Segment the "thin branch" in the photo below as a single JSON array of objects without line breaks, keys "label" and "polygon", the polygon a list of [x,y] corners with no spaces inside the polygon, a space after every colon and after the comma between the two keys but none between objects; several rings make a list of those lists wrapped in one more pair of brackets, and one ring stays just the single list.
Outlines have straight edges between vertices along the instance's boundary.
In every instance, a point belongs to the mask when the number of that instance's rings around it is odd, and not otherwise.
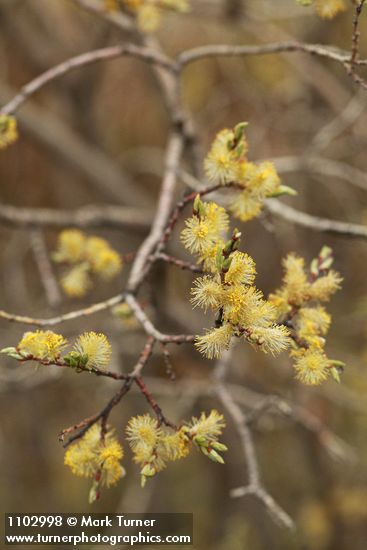
[{"label": "thin branch", "polygon": [[50,260],[45,241],[43,233],[40,229],[33,229],[30,233],[30,240],[36,262],[42,283],[45,290],[46,298],[52,310],[59,307],[62,301],[61,293]]},{"label": "thin branch", "polygon": [[351,238],[356,238],[367,239],[367,226],[360,225],[351,223],[338,221],[311,215],[300,211],[283,203],[276,199],[271,199],[266,202],[266,209],[274,215],[296,225],[310,229],[317,232],[335,234]]},{"label": "thin branch", "polygon": [[81,317],[88,316],[110,308],[118,304],[123,301],[125,297],[125,293],[120,293],[104,301],[99,302],[78,310],[71,311],[61,315],[49,318],[35,318],[28,316],[19,315],[10,313],[0,310],[0,317],[9,321],[42,327],[52,326]]},{"label": "thin branch", "polygon": [[203,269],[195,265],[191,264],[188,262],[163,253],[160,253],[155,256],[156,260],[161,260],[167,263],[174,265],[179,268],[183,270],[188,270],[194,273],[204,273]]},{"label": "thin branch", "polygon": [[139,58],[147,62],[157,64],[170,71],[175,72],[177,68],[165,55],[159,54],[148,48],[137,46],[133,44],[126,44],[122,45],[93,50],[69,59],[57,65],[46,71],[25,85],[17,95],[0,109],[1,114],[12,114],[32,95],[50,82],[77,68],[85,66],[100,61],[126,56],[131,56]]},{"label": "thin branch", "polygon": [[170,335],[164,334],[157,330],[153,324],[147,316],[133,295],[127,294],[125,298],[126,303],[129,305],[134,314],[136,318],[142,326],[147,334],[151,336],[156,340],[162,343],[173,343],[177,344],[186,343],[192,343],[195,339],[195,335],[186,334],[178,335]]},{"label": "thin branch", "polygon": [[[295,41],[284,41],[265,44],[260,46],[244,45],[221,45],[219,44],[203,46],[187,50],[177,56],[177,61],[179,65],[183,67],[191,63],[210,57],[216,57],[223,56],[227,57],[236,56],[244,56],[261,55],[290,52],[302,52],[330,59],[338,62],[344,64],[350,59],[350,53],[346,51],[333,47],[319,44],[308,44]],[[367,64],[367,60],[356,60],[357,65]]]},{"label": "thin branch", "polygon": [[60,227],[71,226],[80,228],[95,227],[128,228],[133,228],[139,230],[146,230],[150,227],[153,216],[151,210],[131,207],[103,205],[99,206],[87,206],[74,210],[70,209],[32,208],[19,207],[8,205],[0,204],[0,223],[13,226],[34,227],[44,226],[51,227]]},{"label": "thin branch", "polygon": [[246,486],[237,488],[231,491],[231,496],[235,498],[247,495],[251,495],[260,500],[277,523],[284,527],[293,530],[295,527],[293,520],[264,488],[261,481],[255,448],[251,431],[247,423],[247,419],[233,398],[230,392],[222,382],[218,382],[215,387],[215,392],[231,416],[233,420],[237,430],[245,457],[248,471],[248,483]]},{"label": "thin branch", "polygon": [[184,147],[184,139],[182,135],[174,131],[169,139],[166,151],[165,166],[165,171],[155,216],[149,235],[143,242],[138,251],[130,273],[126,288],[130,292],[135,292],[141,283],[150,267],[152,262],[149,258],[161,238],[169,216],[172,205],[173,197],[177,180],[177,172]]}]

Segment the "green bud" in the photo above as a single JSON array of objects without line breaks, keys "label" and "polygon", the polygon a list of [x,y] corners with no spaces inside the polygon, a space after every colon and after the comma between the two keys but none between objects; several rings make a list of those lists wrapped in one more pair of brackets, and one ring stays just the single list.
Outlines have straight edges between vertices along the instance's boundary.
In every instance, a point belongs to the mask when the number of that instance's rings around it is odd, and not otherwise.
[{"label": "green bud", "polygon": [[99,482],[95,481],[94,481],[91,488],[89,492],[89,504],[91,504],[98,500],[99,496]]},{"label": "green bud", "polygon": [[223,266],[223,262],[224,260],[222,252],[222,248],[219,246],[217,250],[216,259],[216,266],[219,272],[220,271],[221,271]]},{"label": "green bud", "polygon": [[232,261],[232,257],[228,257],[230,258],[225,259],[222,264],[222,271],[227,272],[229,269],[231,265]]},{"label": "green bud", "polygon": [[244,136],[245,130],[248,125],[248,123],[246,122],[239,122],[234,128],[234,138],[236,142],[239,142]]},{"label": "green bud", "polygon": [[332,258],[333,253],[332,249],[328,246],[323,246],[319,254],[320,259],[323,260],[331,256]]},{"label": "green bud", "polygon": [[211,447],[217,451],[221,452],[225,452],[228,451],[228,447],[225,445],[217,441],[211,443]]},{"label": "green bud", "polygon": [[1,348],[0,353],[6,354],[8,355],[9,353],[13,353],[17,351],[15,347],[7,347],[2,349]]},{"label": "green bud", "polygon": [[218,452],[212,448],[207,455],[209,459],[220,464],[224,464],[225,463],[224,460]]},{"label": "green bud", "polygon": [[200,212],[200,208],[202,204],[201,197],[200,199],[200,194],[197,194],[194,201],[193,206],[193,211],[194,213],[198,213]]},{"label": "green bud", "polygon": [[330,360],[331,364],[335,367],[341,372],[343,372],[346,366],[347,365],[343,362],[338,360]]},{"label": "green bud", "polygon": [[328,270],[330,269],[332,265],[334,260],[333,257],[329,257],[327,258],[321,262],[319,266],[319,270]]},{"label": "green bud", "polygon": [[88,355],[86,354],[84,354],[80,356],[80,363],[82,366],[86,366],[86,365],[88,361]]},{"label": "green bud", "polygon": [[340,374],[337,368],[333,367],[330,370],[332,377],[337,383],[341,383]]},{"label": "green bud", "polygon": [[271,194],[270,197],[273,198],[279,197],[284,195],[295,196],[299,193],[294,189],[288,186],[284,185],[280,185],[275,192]]},{"label": "green bud", "polygon": [[194,443],[195,443],[199,446],[203,446],[207,447],[208,443],[207,439],[203,436],[195,436],[193,439]]},{"label": "green bud", "polygon": [[152,477],[156,474],[156,470],[150,464],[146,464],[142,469],[141,471],[141,475],[145,477]]},{"label": "green bud", "polygon": [[317,258],[316,258],[312,260],[310,267],[310,271],[312,276],[317,277],[319,273],[319,269],[318,262]]}]

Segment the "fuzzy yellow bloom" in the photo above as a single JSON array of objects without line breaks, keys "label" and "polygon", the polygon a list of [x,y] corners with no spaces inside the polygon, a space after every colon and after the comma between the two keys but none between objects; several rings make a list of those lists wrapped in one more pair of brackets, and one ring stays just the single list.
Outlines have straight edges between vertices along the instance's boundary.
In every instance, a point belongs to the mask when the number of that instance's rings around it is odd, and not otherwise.
[{"label": "fuzzy yellow bloom", "polygon": [[315,0],[315,7],[317,12],[319,16],[325,19],[332,19],[338,14],[346,10],[346,4],[344,0]]},{"label": "fuzzy yellow bloom", "polygon": [[54,261],[59,262],[76,263],[82,260],[85,252],[86,238],[83,232],[75,229],[61,231],[58,238],[57,248],[53,256]]},{"label": "fuzzy yellow bloom", "polygon": [[126,303],[122,303],[114,307],[112,310],[113,315],[121,320],[125,328],[131,329],[139,327],[140,325],[135,316],[133,311],[130,306]]},{"label": "fuzzy yellow bloom", "polygon": [[244,284],[249,285],[253,284],[256,274],[256,268],[254,260],[249,255],[239,251],[235,251],[231,257],[231,264],[228,271],[225,274],[225,284]]},{"label": "fuzzy yellow bloom", "polygon": [[219,309],[223,296],[223,292],[222,285],[218,282],[212,276],[206,276],[195,279],[194,286],[191,291],[192,296],[191,301],[194,307],[200,307],[206,310],[209,308],[212,309]]},{"label": "fuzzy yellow bloom", "polygon": [[224,301],[224,318],[233,324],[248,327],[256,325],[267,326],[272,325],[275,319],[275,313],[274,309],[270,303],[263,299],[263,293],[253,286],[247,287],[237,285],[229,287],[226,293],[226,297]]},{"label": "fuzzy yellow bloom", "polygon": [[237,180],[238,170],[237,158],[234,152],[229,150],[225,142],[212,147],[205,160],[204,165],[205,171],[207,176],[210,181],[218,181],[223,184],[236,181]]},{"label": "fuzzy yellow bloom", "polygon": [[271,162],[265,161],[258,165],[252,175],[248,180],[248,182],[246,186],[251,192],[254,196],[260,199],[263,199],[270,196],[276,192],[280,186],[281,182],[278,174],[274,166]]},{"label": "fuzzy yellow bloom", "polygon": [[263,206],[263,201],[259,197],[255,195],[249,190],[245,189],[245,190],[236,195],[235,199],[231,203],[229,207],[230,211],[232,212],[233,216],[244,222],[246,222],[256,217],[261,213]]},{"label": "fuzzy yellow bloom", "polygon": [[101,333],[98,334],[92,331],[93,332],[86,332],[78,337],[74,345],[74,350],[82,356],[84,355],[88,357],[85,367],[103,369],[109,364],[112,352],[110,343],[105,335]]},{"label": "fuzzy yellow bloom", "polygon": [[273,164],[266,161],[257,166],[253,163],[245,163],[241,165],[241,171],[240,180],[243,184],[244,190],[236,194],[230,205],[230,209],[234,216],[242,221],[246,222],[256,217],[261,213],[265,199],[272,196],[280,190],[281,182],[277,172]]},{"label": "fuzzy yellow bloom", "polygon": [[81,440],[69,447],[65,454],[64,461],[65,465],[69,466],[73,474],[82,477],[93,478],[99,472],[101,476],[101,484],[108,487],[115,484],[125,475],[125,471],[120,462],[123,457],[123,450],[121,446],[114,436],[112,431],[107,432],[103,441],[101,437],[101,427],[95,423],[86,433]]},{"label": "fuzzy yellow bloom", "polygon": [[64,291],[68,296],[78,298],[83,297],[92,285],[89,274],[89,268],[88,263],[84,262],[73,267],[61,278],[60,282],[61,286]]},{"label": "fuzzy yellow bloom", "polygon": [[136,453],[146,454],[143,452],[146,451],[149,457],[152,449],[155,447],[158,441],[163,435],[163,430],[158,427],[158,423],[156,419],[152,417],[148,414],[133,417],[130,419],[126,429],[127,439],[132,449]]},{"label": "fuzzy yellow bloom", "polygon": [[14,143],[18,139],[17,124],[16,119],[12,116],[0,114],[0,150],[6,148]]},{"label": "fuzzy yellow bloom", "polygon": [[26,332],[21,340],[18,344],[17,348],[22,354],[29,355],[39,359],[52,361],[58,359],[63,348],[67,345],[67,341],[63,336],[50,331],[38,330],[34,332]]},{"label": "fuzzy yellow bloom", "polygon": [[250,336],[245,337],[247,340],[255,345],[255,349],[260,349],[265,353],[269,353],[273,355],[277,355],[289,347],[291,343],[289,330],[284,326],[275,324],[272,326],[267,326],[263,327],[261,326],[250,328]]},{"label": "fuzzy yellow bloom", "polygon": [[310,287],[304,267],[304,259],[291,253],[283,260],[283,268],[285,272],[283,277],[284,287],[287,297],[289,303],[293,305],[302,305],[309,296]]},{"label": "fuzzy yellow bloom", "polygon": [[92,263],[91,261],[93,271],[99,274],[106,279],[110,279],[117,275],[121,271],[122,267],[122,263],[121,256],[115,251],[109,248],[106,248],[94,256]]},{"label": "fuzzy yellow bloom", "polygon": [[234,330],[230,323],[224,323],[221,327],[217,328],[207,331],[205,335],[201,336],[197,336],[195,341],[195,345],[199,351],[209,359],[219,358],[224,350],[228,349]]},{"label": "fuzzy yellow bloom", "polygon": [[120,444],[115,439],[103,445],[99,453],[99,460],[101,465],[102,471],[101,479],[102,485],[109,487],[116,484],[125,474],[125,471],[120,462],[123,457],[123,450]]},{"label": "fuzzy yellow bloom", "polygon": [[203,251],[208,245],[212,244],[212,238],[213,236],[209,222],[206,220],[201,220],[196,217],[192,217],[185,221],[186,228],[182,231],[181,235],[181,239],[184,245],[190,252],[194,253],[198,253]]},{"label": "fuzzy yellow bloom", "polygon": [[166,433],[162,428],[158,427],[158,421],[147,414],[131,418],[126,429],[127,439],[134,454],[134,462],[138,463],[141,467],[141,476],[142,486],[144,486],[147,478],[152,477],[157,473],[164,469],[169,461],[174,461],[185,457],[189,453],[190,447],[190,441],[183,428],[171,434]]},{"label": "fuzzy yellow bloom", "polygon": [[166,461],[175,461],[185,457],[189,454],[190,450],[190,441],[187,436],[185,431],[181,429],[171,434],[166,435],[161,439],[160,444],[161,454]]},{"label": "fuzzy yellow bloom", "polygon": [[343,278],[335,271],[331,270],[324,276],[319,277],[313,283],[310,288],[310,294],[312,299],[318,300],[322,302],[328,301],[335,292],[340,289]]},{"label": "fuzzy yellow bloom", "polygon": [[330,361],[324,353],[318,349],[310,348],[302,353],[295,361],[294,367],[296,371],[296,378],[306,385],[318,385],[327,379],[330,373]]},{"label": "fuzzy yellow bloom", "polygon": [[216,263],[216,260],[218,249],[222,250],[225,244],[223,239],[219,238],[218,239],[211,241],[206,245],[205,244],[198,255],[198,263],[201,264],[204,270],[213,273],[217,273],[218,271]]},{"label": "fuzzy yellow bloom", "polygon": [[303,307],[300,309],[296,323],[297,333],[300,339],[306,341],[310,345],[318,343],[318,345],[323,344],[322,339],[318,336],[320,335],[324,336],[328,331],[331,323],[331,317],[322,306],[317,306],[315,307]]},{"label": "fuzzy yellow bloom", "polygon": [[220,234],[228,229],[229,225],[229,218],[226,210],[215,203],[211,202],[212,203],[202,203],[204,207],[204,211],[203,215],[206,221],[209,225],[211,233]]},{"label": "fuzzy yellow bloom", "polygon": [[151,4],[144,4],[137,12],[137,22],[140,29],[144,32],[154,32],[159,26],[161,18],[161,12],[159,8],[155,5]]},{"label": "fuzzy yellow bloom", "polygon": [[193,417],[190,424],[190,436],[193,437],[195,436],[204,437],[208,439],[214,439],[218,437],[222,432],[226,425],[224,420],[224,416],[217,411],[218,410],[213,409],[208,416],[203,412],[201,414],[199,418]]}]

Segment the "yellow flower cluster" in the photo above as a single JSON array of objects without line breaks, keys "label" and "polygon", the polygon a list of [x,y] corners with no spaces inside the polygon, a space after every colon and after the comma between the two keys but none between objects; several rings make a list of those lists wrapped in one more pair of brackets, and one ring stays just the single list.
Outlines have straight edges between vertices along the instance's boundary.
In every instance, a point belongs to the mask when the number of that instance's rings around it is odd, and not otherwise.
[{"label": "yellow flower cluster", "polygon": [[122,269],[122,262],[121,257],[118,252],[111,248],[108,242],[100,237],[92,236],[88,237],[82,232],[75,229],[63,231],[59,234],[57,248],[53,255],[54,262],[71,264],[71,268],[61,279],[61,285],[65,293],[72,297],[82,297],[92,286],[90,275],[95,274],[104,279],[111,279],[117,275]]},{"label": "yellow flower cluster", "polygon": [[76,341],[74,347],[76,353],[81,357],[85,357],[84,366],[88,368],[106,368],[110,362],[112,351],[111,346],[106,336],[101,333],[98,334],[94,332],[86,332],[79,336]]},{"label": "yellow flower cluster", "polygon": [[156,419],[147,414],[131,418],[126,429],[127,439],[134,454],[134,461],[141,466],[141,482],[143,487],[147,479],[154,476],[166,467],[168,462],[178,460],[187,456],[192,448],[192,442],[207,456],[212,460],[219,463],[224,462],[219,453],[227,450],[226,446],[218,442],[218,438],[225,424],[222,415],[213,410],[207,417],[203,412],[199,419],[193,418],[191,422],[182,426],[173,433],[169,433],[161,427]]},{"label": "yellow flower cluster", "polygon": [[166,10],[171,10],[179,12],[187,12],[189,9],[189,4],[188,0],[105,0],[105,8],[109,11],[116,11],[120,7],[131,13],[136,17],[138,26],[143,32],[151,32],[157,29],[161,21],[162,13]]},{"label": "yellow flower cluster", "polygon": [[30,356],[44,360],[48,360],[50,361],[57,360],[60,356],[62,350],[67,344],[67,340],[61,335],[54,333],[51,331],[44,331],[38,330],[34,332],[26,332],[21,340],[18,344],[17,349],[23,356]]},{"label": "yellow flower cluster", "polygon": [[104,334],[92,332],[85,332],[78,337],[71,352],[61,358],[61,353],[68,343],[64,337],[51,331],[46,331],[38,330],[34,332],[26,332],[16,347],[11,347],[5,348],[0,352],[18,360],[33,360],[41,362],[58,363],[62,363],[71,367],[85,369],[83,370],[105,369],[110,362],[111,354],[111,346],[107,338]]},{"label": "yellow flower cluster", "polygon": [[282,287],[269,297],[269,301],[276,309],[278,313],[278,321],[283,322],[291,328],[294,346],[291,354],[295,359],[296,377],[302,382],[309,385],[314,385],[323,382],[331,374],[338,380],[338,369],[341,365],[340,361],[329,360],[324,351],[325,337],[330,327],[331,317],[320,303],[328,301],[333,294],[339,289],[342,279],[338,273],[331,269],[333,261],[332,251],[329,247],[324,247],[317,258],[312,261],[309,275],[305,272],[304,259],[290,253],[283,262],[284,274]]},{"label": "yellow flower cluster", "polygon": [[126,303],[121,303],[116,306],[111,310],[114,316],[120,319],[125,329],[134,329],[139,327],[140,325],[135,316],[133,311],[130,306]]},{"label": "yellow flower cluster", "polygon": [[196,345],[200,352],[209,358],[219,357],[224,350],[228,349],[232,336],[242,336],[257,348],[266,353],[278,354],[291,344],[286,326],[275,324],[277,311],[272,305],[264,299],[263,295],[254,285],[256,271],[253,259],[248,255],[238,250],[240,233],[235,230],[230,240],[225,243],[223,231],[228,225],[228,218],[223,208],[213,203],[203,203],[198,196],[194,203],[194,215],[186,221],[186,228],[182,231],[181,238],[185,246],[189,251],[198,255],[198,260],[204,268],[212,273],[198,278],[193,285],[191,302],[193,306],[217,312],[216,327],[196,339]]},{"label": "yellow flower cluster", "polygon": [[149,414],[147,414],[131,418],[126,429],[127,439],[134,454],[134,461],[141,466],[141,482],[143,487],[145,485],[147,478],[152,477],[165,468],[168,462],[177,460],[186,456],[189,451],[189,441],[181,429],[171,434],[159,427],[157,419],[152,418]]},{"label": "yellow flower cluster", "polygon": [[[100,425],[94,424],[79,441],[68,448],[65,454],[64,462],[71,470],[73,474],[81,477],[92,478],[98,486],[105,486],[109,487],[116,484],[121,478],[125,476],[125,471],[121,464],[123,456],[123,448],[114,436],[113,431],[109,431],[102,437]],[[93,485],[90,494],[90,501],[93,501],[96,497],[95,487]]]},{"label": "yellow flower cluster", "polygon": [[245,134],[246,123],[239,123],[235,128],[222,130],[217,135],[204,162],[205,171],[209,180],[220,183],[223,185],[234,184],[241,189],[235,192],[235,196],[230,205],[229,209],[235,217],[243,221],[247,221],[257,216],[261,213],[265,199],[286,194],[295,194],[294,190],[282,184],[273,163],[265,162],[257,164],[248,161],[247,156],[248,146]]},{"label": "yellow flower cluster", "polygon": [[12,116],[0,114],[0,149],[4,149],[15,142],[18,138],[17,125],[16,119]]},{"label": "yellow flower cluster", "polygon": [[345,0],[297,0],[298,3],[304,6],[314,5],[316,11],[319,16],[325,19],[332,19],[338,14],[345,11],[347,7]]}]

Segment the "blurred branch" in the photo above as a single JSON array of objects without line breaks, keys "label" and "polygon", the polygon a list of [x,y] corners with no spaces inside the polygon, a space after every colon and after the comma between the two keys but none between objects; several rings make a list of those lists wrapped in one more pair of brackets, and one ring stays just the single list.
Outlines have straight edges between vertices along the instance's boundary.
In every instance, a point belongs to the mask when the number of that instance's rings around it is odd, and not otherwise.
[{"label": "blurred branch", "polygon": [[315,216],[302,212],[275,199],[271,199],[266,201],[266,209],[272,214],[289,222],[312,230],[317,232],[326,233],[331,233],[350,238],[358,238],[367,239],[367,226],[360,225],[346,222],[330,220],[330,219]]},{"label": "blurred branch", "polygon": [[100,61],[107,60],[124,56],[131,56],[136,57],[150,63],[155,63],[168,70],[173,72],[177,71],[176,67],[167,57],[148,48],[137,46],[133,44],[123,44],[125,45],[114,46],[91,51],[69,59],[57,65],[46,71],[25,85],[15,97],[2,107],[0,112],[4,114],[12,114],[32,95],[50,82],[77,68],[82,67]]},{"label": "blurred branch", "polygon": [[367,192],[367,174],[363,171],[344,162],[330,159],[320,156],[314,156],[312,153],[311,156],[300,156],[276,157],[272,159],[279,172],[284,173],[290,172],[305,171],[346,181],[352,185],[361,189]]},{"label": "blurred branch", "polygon": [[240,408],[236,403],[228,388],[224,385],[223,380],[231,354],[230,350],[217,365],[213,377],[215,381],[214,386],[214,390],[232,418],[237,430],[243,450],[246,462],[248,473],[248,483],[246,486],[237,488],[231,491],[231,496],[235,498],[247,495],[251,495],[260,500],[277,523],[289,529],[294,529],[294,523],[292,519],[278,504],[263,486],[260,475],[253,438],[246,417]]},{"label": "blurred branch", "polygon": [[[81,172],[98,191],[108,195],[111,199],[126,203],[133,202],[139,205],[144,204],[144,197],[135,184],[119,164],[115,162],[99,148],[92,144],[87,142],[80,137],[63,122],[44,108],[37,107],[34,103],[28,102],[17,116],[22,128],[66,163]],[[4,84],[0,84],[0,101],[5,103],[11,97],[15,95],[13,90]]]},{"label": "blurred branch", "polygon": [[60,306],[62,299],[58,284],[55,276],[53,270],[49,257],[43,233],[40,229],[33,229],[30,233],[30,240],[34,255],[38,268],[41,280],[45,290],[46,298],[52,310]]},{"label": "blurred branch", "polygon": [[152,212],[141,208],[118,206],[99,206],[93,205],[74,210],[70,209],[66,210],[59,209],[39,208],[26,208],[0,204],[0,223],[11,225],[27,227],[36,227],[40,226],[59,227],[70,226],[82,228],[93,227],[132,228],[145,231],[149,229],[152,219]]},{"label": "blurred branch", "polygon": [[[244,45],[229,45],[219,44],[203,46],[187,50],[177,56],[177,61],[179,65],[183,67],[191,63],[210,57],[215,57],[224,56],[228,57],[235,56],[243,56],[262,55],[278,53],[283,53],[302,52],[330,59],[344,65],[350,59],[350,53],[346,51],[330,46],[326,46],[319,44],[310,44],[293,41],[284,41],[265,44],[260,46]],[[356,65],[367,65],[367,60],[356,60]]]}]

